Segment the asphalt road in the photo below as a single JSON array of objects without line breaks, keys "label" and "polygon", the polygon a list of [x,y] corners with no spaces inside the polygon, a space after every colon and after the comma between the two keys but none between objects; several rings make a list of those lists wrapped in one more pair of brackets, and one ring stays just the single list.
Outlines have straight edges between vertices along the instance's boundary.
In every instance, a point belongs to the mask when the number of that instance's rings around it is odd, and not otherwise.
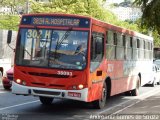
[{"label": "asphalt road", "polygon": [[[105,108],[101,109],[102,110],[97,109],[93,109],[91,104],[88,104],[83,102],[61,99],[54,99],[53,104],[49,106],[46,106],[42,105],[37,97],[27,96],[18,96],[13,94],[9,91],[4,90],[2,86],[0,86],[0,119],[5,120],[65,120],[81,120],[102,119],[108,119],[106,120],[112,119],[119,120],[119,119],[123,120],[123,117],[131,117],[135,119],[139,119],[134,117],[138,115],[140,115],[141,116],[137,116],[142,119],[146,117],[144,115],[154,114],[155,115],[160,115],[160,86],[157,86],[153,88],[151,87],[141,87],[140,90],[140,96],[136,97],[131,96],[127,96],[127,97],[122,94],[114,96],[108,99]],[[120,115],[128,115],[126,116],[118,116],[117,118],[117,114]],[[130,120],[129,118],[125,118],[124,120]],[[158,117],[160,120],[160,116],[155,116]],[[153,116],[148,116],[151,117]]]}]

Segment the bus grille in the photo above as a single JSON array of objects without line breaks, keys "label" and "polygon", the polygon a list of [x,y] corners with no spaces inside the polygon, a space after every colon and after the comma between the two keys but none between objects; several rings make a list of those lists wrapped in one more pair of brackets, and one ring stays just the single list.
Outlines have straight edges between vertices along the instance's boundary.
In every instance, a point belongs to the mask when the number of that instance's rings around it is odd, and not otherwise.
[{"label": "bus grille", "polygon": [[32,75],[37,76],[47,77],[58,78],[69,78],[70,77],[75,78],[77,76],[75,75],[71,76],[67,75],[62,75],[54,74],[44,73],[30,72],[22,71],[23,73]]},{"label": "bus grille", "polygon": [[29,72],[27,72],[31,75],[37,76],[48,77],[61,78],[69,78],[71,76],[67,75],[63,75],[53,74],[43,73]]},{"label": "bus grille", "polygon": [[33,85],[44,86],[46,85],[43,83],[32,82]]},{"label": "bus grille", "polygon": [[57,95],[57,96],[61,94],[61,92],[57,92],[47,91],[38,90],[34,90],[33,89],[34,93],[38,94],[51,95]]}]

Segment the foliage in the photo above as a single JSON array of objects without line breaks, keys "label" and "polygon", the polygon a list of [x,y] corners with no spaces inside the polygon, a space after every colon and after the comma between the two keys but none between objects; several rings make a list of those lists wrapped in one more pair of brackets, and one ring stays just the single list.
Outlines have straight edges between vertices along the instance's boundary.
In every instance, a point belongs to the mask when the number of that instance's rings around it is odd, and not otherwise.
[{"label": "foliage", "polygon": [[18,29],[18,25],[20,20],[20,17],[17,15],[0,15],[0,29],[16,30]]},{"label": "foliage", "polygon": [[109,11],[104,9],[101,5],[104,1],[99,2],[96,0],[50,0],[50,3],[39,3],[32,1],[32,5],[31,7],[32,9],[31,13],[51,13],[58,12],[63,13],[78,14],[83,15],[90,16],[109,23],[124,27],[130,29],[134,30],[138,30],[134,24],[130,24],[127,22],[118,21],[116,16],[112,13]]},{"label": "foliage", "polygon": [[142,22],[141,20],[142,26],[146,26],[151,29],[153,30],[157,30],[160,36],[160,18],[159,20],[160,12],[160,0],[135,0],[135,4],[140,5],[142,9],[143,14],[142,17]]},{"label": "foliage", "polygon": [[112,20],[116,18],[113,14],[103,9],[100,4],[102,3],[95,0],[50,0],[50,3],[39,3],[32,1],[32,5],[31,6],[32,10],[31,13],[52,13],[56,12],[60,13],[64,13],[77,14],[91,16],[101,20],[105,20],[109,18],[109,16]]},{"label": "foliage", "polygon": [[16,30],[18,29],[18,25],[20,20],[20,16],[18,15],[20,10],[23,11],[25,7],[26,0],[0,0],[0,7],[5,7],[10,8],[11,12],[6,14],[5,12],[1,12],[0,19],[0,29],[5,29]]},{"label": "foliage", "polygon": [[141,19],[139,19],[134,23],[137,24],[138,27],[140,32],[147,35],[153,34],[152,35],[154,39],[154,46],[159,47],[160,47],[160,35],[159,35],[157,30],[149,30],[147,26],[143,25],[142,27],[141,23]]},{"label": "foliage", "polygon": [[[50,2],[43,3],[30,0],[30,13],[56,13],[54,12],[63,13],[78,14],[82,15],[91,16],[100,20],[114,24],[125,27],[129,28],[133,28],[133,25],[130,26],[127,22],[124,22],[124,23],[117,20],[116,16],[112,13],[106,10],[102,7],[102,5],[105,0],[98,0],[100,1],[94,0],[49,0]],[[27,6],[24,6],[26,0],[4,0],[2,1],[1,2],[1,6],[6,6],[11,8],[12,9],[12,13],[10,14],[17,14],[19,13],[18,8],[18,6],[21,6],[23,9],[21,10],[25,11],[24,7],[25,8]],[[6,28],[15,29],[15,25],[16,27],[19,20],[14,17],[11,16],[10,17],[7,24],[7,17],[9,17],[9,16],[4,16],[4,20],[1,19],[0,23],[0,27],[4,29],[6,25]],[[13,22],[12,24],[12,18],[16,23],[14,24]],[[13,28],[11,27],[14,26]]]},{"label": "foliage", "polygon": [[153,32],[154,44],[155,47],[160,47],[160,35],[159,35],[157,30],[154,30]]}]

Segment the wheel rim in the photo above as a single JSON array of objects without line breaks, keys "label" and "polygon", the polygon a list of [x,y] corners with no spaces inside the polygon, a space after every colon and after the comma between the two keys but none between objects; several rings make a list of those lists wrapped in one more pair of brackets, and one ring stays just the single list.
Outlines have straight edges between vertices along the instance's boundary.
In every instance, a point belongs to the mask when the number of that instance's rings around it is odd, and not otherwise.
[{"label": "wheel rim", "polygon": [[140,84],[139,78],[137,84],[136,89],[136,93],[138,96],[139,92]]},{"label": "wheel rim", "polygon": [[106,100],[106,88],[104,86],[102,92],[102,97],[101,102],[105,102]]}]

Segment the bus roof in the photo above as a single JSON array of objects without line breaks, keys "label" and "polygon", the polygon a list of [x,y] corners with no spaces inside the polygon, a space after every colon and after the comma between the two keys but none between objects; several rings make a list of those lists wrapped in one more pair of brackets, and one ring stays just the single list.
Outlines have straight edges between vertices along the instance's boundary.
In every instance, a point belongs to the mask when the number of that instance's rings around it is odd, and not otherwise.
[{"label": "bus roof", "polygon": [[132,36],[136,36],[140,38],[147,39],[153,41],[153,37],[145,35],[141,33],[131,30],[118,26],[114,25],[110,23],[104,22],[100,20],[93,18],[91,18],[93,22],[94,23],[99,25],[104,26],[109,29],[113,31],[116,31],[124,34],[128,34]]}]

